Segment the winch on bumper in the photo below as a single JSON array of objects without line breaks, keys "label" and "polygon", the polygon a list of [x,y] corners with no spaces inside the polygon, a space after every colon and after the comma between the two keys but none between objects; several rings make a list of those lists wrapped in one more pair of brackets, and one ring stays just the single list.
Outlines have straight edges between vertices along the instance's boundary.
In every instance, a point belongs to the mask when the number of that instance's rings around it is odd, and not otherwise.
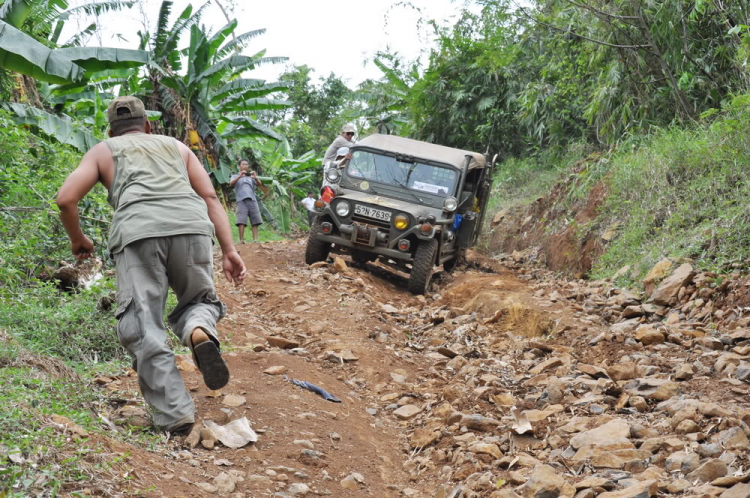
[{"label": "winch on bumper", "polygon": [[[354,249],[360,248],[372,253],[384,256],[396,260],[408,261],[412,259],[413,250],[410,239],[430,240],[435,237],[436,225],[431,225],[429,231],[421,231],[426,225],[417,223],[410,217],[410,226],[403,230],[399,230],[389,221],[373,219],[366,219],[359,215],[355,221],[351,215],[340,218],[330,205],[328,205],[316,214],[321,218],[321,231],[317,235],[318,240],[339,246]],[[395,213],[391,213],[392,218]]]}]

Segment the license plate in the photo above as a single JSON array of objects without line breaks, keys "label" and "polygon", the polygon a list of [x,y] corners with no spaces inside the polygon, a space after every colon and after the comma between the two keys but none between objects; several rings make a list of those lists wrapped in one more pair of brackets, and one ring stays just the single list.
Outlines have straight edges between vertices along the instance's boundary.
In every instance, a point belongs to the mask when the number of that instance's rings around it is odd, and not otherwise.
[{"label": "license plate", "polygon": [[387,211],[356,204],[354,212],[356,214],[388,222],[391,220],[391,212]]}]

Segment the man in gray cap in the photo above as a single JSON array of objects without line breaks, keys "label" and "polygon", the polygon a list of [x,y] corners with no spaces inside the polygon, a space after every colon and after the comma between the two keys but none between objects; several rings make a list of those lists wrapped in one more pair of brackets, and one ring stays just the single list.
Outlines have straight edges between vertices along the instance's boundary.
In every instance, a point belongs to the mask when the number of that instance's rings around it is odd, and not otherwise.
[{"label": "man in gray cap", "polygon": [[342,127],[342,130],[340,135],[336,137],[326,151],[323,160],[324,165],[331,161],[335,160],[337,150],[342,147],[351,147],[354,143],[353,139],[356,132],[356,128],[351,122]]},{"label": "man in gray cap", "polygon": [[89,257],[94,249],[92,241],[81,231],[77,204],[100,181],[107,189],[114,214],[109,234],[109,254],[115,261],[117,280],[117,335],[120,342],[130,353],[144,399],[153,409],[154,424],[158,429],[173,433],[187,432],[193,427],[195,407],[176,366],[173,352],[167,345],[167,337],[163,324],[163,315],[169,286],[175,292],[178,302],[168,317],[170,327],[185,346],[189,347],[207,386],[213,390],[223,387],[229,381],[229,372],[220,354],[215,323],[226,313],[226,307],[217,297],[213,281],[212,236],[216,235],[223,254],[222,264],[225,277],[238,285],[246,275],[245,265],[234,247],[229,222],[205,169],[190,149],[174,138],[152,134],[143,103],[135,97],[118,97],[108,107],[109,138],[90,149],[59,190],[57,197],[61,220],[71,241],[72,252],[78,260]]}]

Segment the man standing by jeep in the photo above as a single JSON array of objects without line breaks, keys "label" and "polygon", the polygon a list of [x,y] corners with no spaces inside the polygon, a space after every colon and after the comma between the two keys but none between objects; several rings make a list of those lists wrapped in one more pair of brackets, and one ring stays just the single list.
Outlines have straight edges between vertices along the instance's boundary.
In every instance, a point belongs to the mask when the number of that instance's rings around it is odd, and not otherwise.
[{"label": "man standing by jeep", "polygon": [[117,280],[117,335],[120,342],[131,355],[143,397],[153,410],[153,422],[158,429],[172,433],[188,432],[194,424],[194,403],[175,364],[174,354],[168,346],[163,316],[169,286],[175,291],[178,302],[168,317],[169,325],[184,346],[189,347],[208,387],[213,390],[226,386],[230,374],[219,352],[216,323],[226,312],[226,307],[217,297],[213,281],[212,238],[215,234],[223,253],[222,266],[228,280],[240,284],[246,273],[245,266],[234,246],[228,219],[205,170],[195,155],[182,143],[170,137],[152,134],[143,103],[134,96],[115,98],[108,107],[109,138],[93,147],[85,154],[76,170],[69,175],[57,194],[61,220],[71,241],[72,252],[78,260],[89,257],[94,250],[93,242],[81,231],[77,203],[100,181],[107,189],[114,214],[109,234],[109,254],[115,260]]},{"label": "man standing by jeep", "polygon": [[331,161],[335,160],[338,149],[342,147],[350,147],[354,145],[353,139],[356,132],[356,128],[351,122],[342,127],[342,130],[340,135],[336,137],[326,151],[323,161],[324,165]]}]

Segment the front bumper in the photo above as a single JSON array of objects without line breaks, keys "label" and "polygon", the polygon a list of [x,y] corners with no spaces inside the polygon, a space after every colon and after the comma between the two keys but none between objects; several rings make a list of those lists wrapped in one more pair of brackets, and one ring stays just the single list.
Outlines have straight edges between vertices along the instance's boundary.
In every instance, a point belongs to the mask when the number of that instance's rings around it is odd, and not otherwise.
[{"label": "front bumper", "polygon": [[436,230],[435,226],[429,234],[424,234],[419,230],[419,226],[415,224],[403,232],[398,231],[394,228],[391,228],[390,234],[398,234],[391,236],[389,241],[389,233],[382,231],[378,226],[364,225],[346,220],[341,221],[328,204],[323,210],[314,213],[335,225],[337,233],[324,234],[320,233],[317,236],[319,240],[327,242],[343,247],[363,250],[396,260],[411,261],[412,257],[411,251],[402,251],[396,248],[400,239],[408,239],[412,236],[422,240],[429,240],[435,237]]}]

